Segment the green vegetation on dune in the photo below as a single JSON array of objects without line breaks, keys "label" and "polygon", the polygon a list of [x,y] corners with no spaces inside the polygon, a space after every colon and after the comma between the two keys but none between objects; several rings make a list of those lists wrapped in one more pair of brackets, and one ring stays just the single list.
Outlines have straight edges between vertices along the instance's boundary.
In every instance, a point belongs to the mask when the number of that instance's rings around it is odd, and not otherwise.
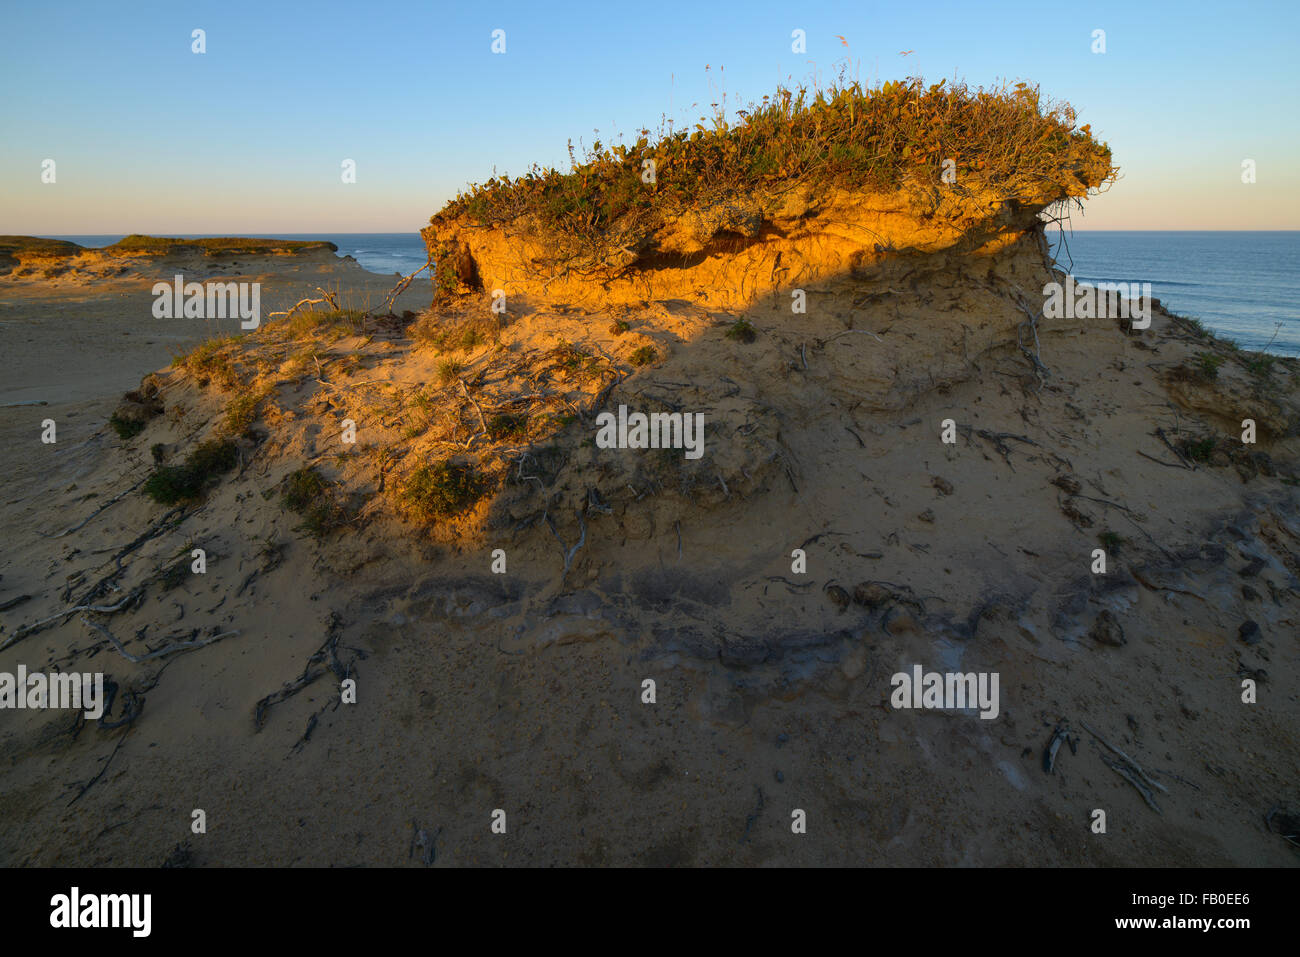
[{"label": "green vegetation on dune", "polygon": [[183,464],[172,466],[160,465],[143,484],[144,493],[161,504],[169,505],[201,498],[209,485],[220,475],[231,470],[239,461],[238,447],[230,440],[211,440],[196,447]]},{"label": "green vegetation on dune", "polygon": [[83,248],[74,242],[26,236],[0,235],[0,257],[13,257],[16,253],[34,256],[66,257],[83,251]]},{"label": "green vegetation on dune", "polygon": [[108,254],[147,254],[160,255],[173,252],[197,249],[209,254],[245,254],[296,253],[324,248],[336,253],[338,247],[331,242],[243,238],[204,238],[192,239],[155,237],[137,234],[133,234],[102,249]]},{"label": "green vegetation on dune", "polygon": [[211,381],[216,381],[220,388],[231,390],[239,385],[239,377],[231,358],[232,348],[239,338],[235,336],[223,336],[207,340],[187,353],[175,356],[172,363],[174,367],[186,370],[198,380],[202,386]]},{"label": "green vegetation on dune", "polygon": [[[951,160],[960,186],[987,190],[1003,198],[1080,196],[1114,176],[1109,147],[1093,138],[1089,125],[1075,128],[1076,113],[1069,105],[1044,102],[1037,87],[1024,84],[987,90],[945,81],[926,87],[918,79],[866,88],[857,83],[820,91],[778,89],[777,95],[736,113],[741,121],[730,124],[721,110],[687,130],[661,134],[654,143],[644,128],[635,144],[607,147],[597,141],[568,174],[536,166],[519,178],[495,177],[457,196],[431,219],[431,229],[463,218],[480,224],[531,215],[539,225],[595,242],[616,223],[628,218],[651,224],[668,221],[683,209],[779,190],[799,182],[821,189],[890,190],[915,182],[938,185],[945,161]],[[648,161],[654,161],[654,183],[643,180]]]},{"label": "green vegetation on dune", "polygon": [[[0,273],[7,273],[19,266],[22,259],[64,260],[74,256],[83,251],[83,247],[71,242],[26,236],[0,235]],[[46,275],[56,275],[58,271],[62,271],[62,264],[50,264],[46,263]]]},{"label": "green vegetation on dune", "polygon": [[427,520],[455,515],[469,508],[487,492],[484,480],[470,464],[442,461],[420,466],[407,478],[401,490],[401,498],[417,517]]},{"label": "green vegetation on dune", "polygon": [[139,434],[145,428],[145,424],[142,420],[126,418],[116,412],[108,420],[109,426],[125,441]]},{"label": "green vegetation on dune", "polygon": [[331,310],[319,310],[310,309],[297,312],[287,320],[287,331],[290,338],[301,339],[320,333],[327,337],[336,339],[361,330],[365,315],[364,311],[353,309]]},{"label": "green vegetation on dune", "polygon": [[85,247],[69,241],[10,235],[0,236],[0,270],[7,271],[17,267],[22,259],[70,260],[83,254],[100,253],[111,256],[124,255],[164,255],[180,252],[195,251],[210,255],[242,255],[297,254],[319,250],[337,251],[337,246],[331,242],[240,238],[187,239],[154,237],[136,234],[129,236],[118,242],[101,248]]},{"label": "green vegetation on dune", "polygon": [[301,516],[303,520],[302,527],[316,538],[322,538],[349,521],[348,511],[336,498],[334,485],[312,467],[304,467],[290,474],[285,480],[281,498],[282,507]]}]

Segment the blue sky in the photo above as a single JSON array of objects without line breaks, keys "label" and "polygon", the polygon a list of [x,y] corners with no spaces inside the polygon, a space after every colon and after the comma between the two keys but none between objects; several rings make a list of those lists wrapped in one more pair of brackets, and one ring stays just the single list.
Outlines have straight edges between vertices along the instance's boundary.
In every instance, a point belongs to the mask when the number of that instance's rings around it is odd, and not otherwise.
[{"label": "blue sky", "polygon": [[[860,3],[519,3],[247,2],[11,4],[0,16],[0,234],[357,232],[415,230],[464,184],[501,172],[520,173],[533,161],[567,168],[566,141],[615,140],[666,116],[691,124],[726,92],[729,107],[740,107],[783,84],[830,82],[842,64],[865,81],[921,74],[929,81],[955,77],[976,85],[1028,78],[1072,105],[1113,148],[1124,177],[1108,194],[1091,200],[1075,228],[1150,229],[1300,229],[1300,194],[1292,164],[1300,151],[1300,85],[1294,50],[1300,12],[1298,3]],[[1256,160],[1257,183],[1241,183],[1241,160]],[[341,183],[341,162],[356,161],[356,184]],[[193,54],[191,32],[205,29],[207,53]],[[505,30],[506,54],[491,53],[493,29]],[[807,54],[790,50],[794,29],[807,33]],[[45,159],[56,160],[56,183],[40,182]],[[1092,53],[1094,29],[1106,30],[1106,53]]]}]

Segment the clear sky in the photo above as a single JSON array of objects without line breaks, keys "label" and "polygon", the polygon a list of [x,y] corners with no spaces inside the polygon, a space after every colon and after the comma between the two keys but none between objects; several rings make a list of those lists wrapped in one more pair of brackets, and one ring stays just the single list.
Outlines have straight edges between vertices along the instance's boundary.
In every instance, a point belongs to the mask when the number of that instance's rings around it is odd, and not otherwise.
[{"label": "clear sky", "polygon": [[[566,141],[610,141],[669,116],[691,124],[726,90],[728,107],[742,107],[783,83],[828,83],[843,62],[865,82],[920,74],[930,81],[953,76],[974,85],[1027,78],[1072,105],[1112,147],[1123,178],[1073,219],[1076,229],[1300,229],[1300,192],[1294,160],[1300,155],[1300,70],[1296,66],[1300,3],[1133,0],[1111,3],[843,2],[540,3],[318,2],[20,2],[7,0],[0,20],[0,234],[353,232],[416,230],[462,186],[500,172],[521,173],[534,161],[567,169]],[[1242,184],[1241,163],[1256,161],[1256,183]],[[807,54],[790,49],[795,28],[806,32]],[[192,53],[194,29],[206,31],[206,53]],[[342,162],[356,163],[356,183],[342,183]],[[42,183],[42,163],[55,160],[55,183]],[[505,30],[505,54],[491,52],[496,29]],[[1106,53],[1091,52],[1097,29],[1105,31]]]}]

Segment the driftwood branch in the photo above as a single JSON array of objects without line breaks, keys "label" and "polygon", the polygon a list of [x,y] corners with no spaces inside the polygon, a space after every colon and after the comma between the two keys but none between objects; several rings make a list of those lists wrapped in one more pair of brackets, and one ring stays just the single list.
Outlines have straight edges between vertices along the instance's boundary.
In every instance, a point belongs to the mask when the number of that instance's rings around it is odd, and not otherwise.
[{"label": "driftwood branch", "polygon": [[1102,755],[1103,762],[1131,784],[1141,794],[1148,805],[1158,813],[1162,813],[1155,801],[1152,789],[1156,789],[1164,793],[1168,793],[1167,788],[1150,778],[1138,763],[1121,750],[1111,744],[1085,723],[1081,722],[1083,728],[1089,732],[1097,741],[1121,759],[1117,761]]},{"label": "driftwood branch", "polygon": [[110,614],[121,610],[131,604],[143,594],[144,588],[142,586],[135,589],[119,602],[113,605],[97,605],[83,604],[79,605],[20,628],[0,646],[0,650],[7,648],[21,639],[50,623],[66,618],[79,612],[86,611]]},{"label": "driftwood branch", "polygon": [[399,281],[397,285],[393,288],[380,306],[380,311],[391,308],[397,297],[401,295],[418,274],[431,266],[433,262],[432,254],[430,254],[425,264],[413,273]]},{"label": "driftwood branch", "polygon": [[322,294],[322,298],[305,298],[301,300],[288,310],[268,313],[268,318],[283,316],[288,319],[304,305],[313,305],[327,303],[337,312],[340,308],[335,294],[317,287],[317,291]]},{"label": "driftwood branch", "polygon": [[174,642],[162,648],[141,656],[137,656],[128,651],[116,637],[104,626],[83,617],[82,622],[108,639],[115,649],[131,663],[140,663],[155,658],[161,657],[178,651],[203,647],[229,636],[238,635],[240,631],[234,630],[225,632],[200,640]]}]

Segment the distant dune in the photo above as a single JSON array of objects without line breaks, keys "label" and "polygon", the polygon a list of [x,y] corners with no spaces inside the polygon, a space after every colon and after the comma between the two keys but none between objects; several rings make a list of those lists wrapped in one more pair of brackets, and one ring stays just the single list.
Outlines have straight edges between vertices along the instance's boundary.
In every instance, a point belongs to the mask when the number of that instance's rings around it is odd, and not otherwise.
[{"label": "distant dune", "polygon": [[116,243],[100,248],[86,248],[70,242],[22,236],[0,236],[0,280],[85,280],[125,276],[138,276],[163,267],[193,269],[221,264],[234,265],[242,258],[246,269],[261,259],[273,264],[275,257],[291,256],[297,259],[327,262],[337,250],[334,243],[320,242],[232,238],[176,239],[131,235]]}]

